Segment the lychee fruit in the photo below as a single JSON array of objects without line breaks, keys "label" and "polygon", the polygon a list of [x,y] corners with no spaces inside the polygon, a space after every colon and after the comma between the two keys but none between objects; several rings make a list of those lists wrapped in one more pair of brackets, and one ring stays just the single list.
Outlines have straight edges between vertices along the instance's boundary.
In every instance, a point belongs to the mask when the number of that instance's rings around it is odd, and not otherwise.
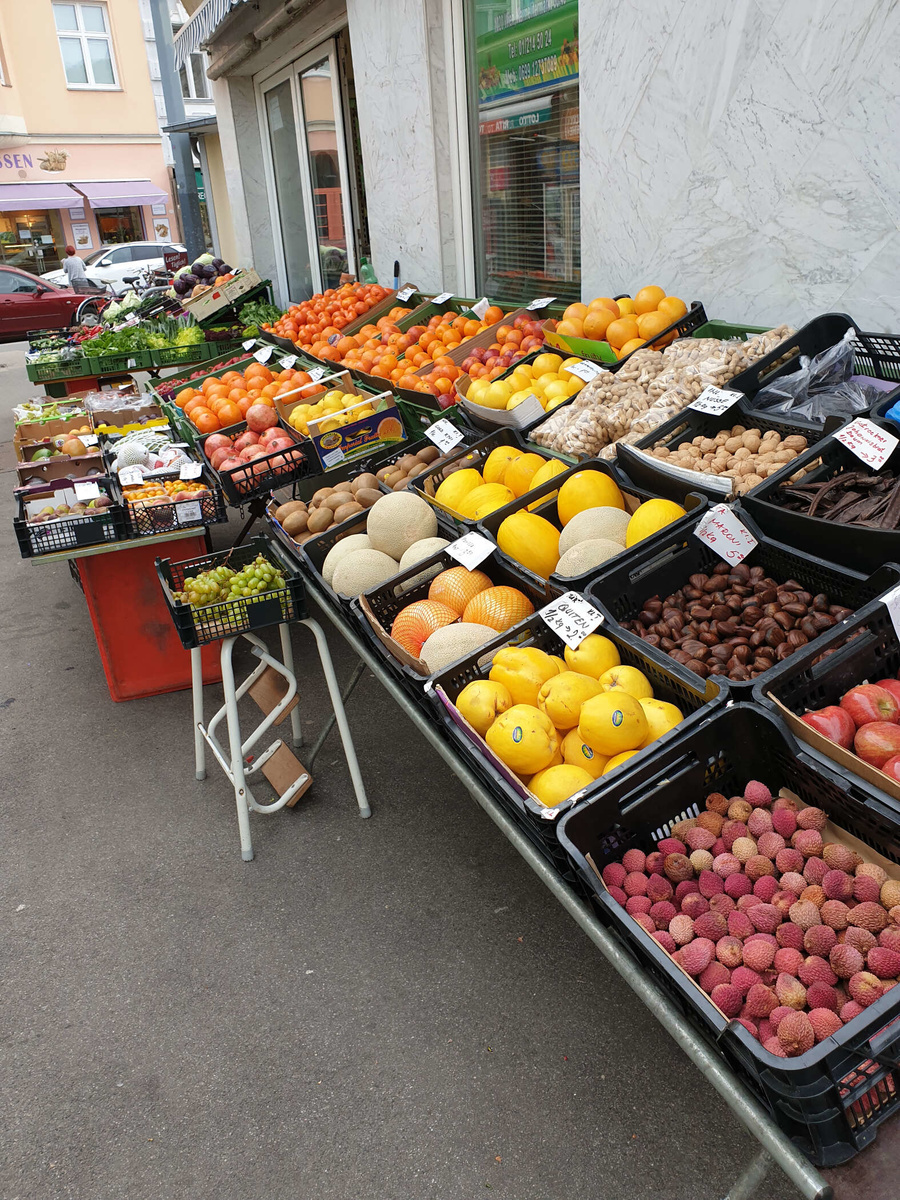
[{"label": "lychee fruit", "polygon": [[[880,903],[880,886],[877,880],[867,874],[857,875],[851,880],[852,896],[858,903],[867,902]],[[844,900],[848,897],[838,897]]]},{"label": "lychee fruit", "polygon": [[[753,1017],[760,1018],[769,1016],[778,1003],[775,992],[770,988],[760,983],[754,983],[746,994],[746,1006],[749,1014]],[[734,975],[731,980],[734,984]]]},{"label": "lychee fruit", "polygon": [[701,938],[696,938],[681,949],[681,966],[687,973],[694,977],[699,976],[712,960],[714,955],[714,945],[709,939]]},{"label": "lychee fruit", "polygon": [[882,885],[880,892],[880,903],[885,909],[890,910],[900,904],[900,880],[894,879],[887,879]]},{"label": "lychee fruit", "polygon": [[825,924],[809,927],[804,936],[804,948],[809,955],[818,956],[826,959],[837,940],[837,936],[834,930]]},{"label": "lychee fruit", "polygon": [[783,1058],[787,1058],[787,1054],[776,1035],[766,1040],[763,1044],[763,1048],[772,1055]]},{"label": "lychee fruit", "polygon": [[630,896],[625,904],[626,910],[630,915],[634,916],[640,913],[649,913],[652,906],[649,898],[644,895]]},{"label": "lychee fruit", "polygon": [[693,850],[689,856],[689,860],[697,876],[704,871],[711,871],[713,860],[713,855],[707,850]]},{"label": "lychee fruit", "polygon": [[769,1014],[768,1021],[773,1033],[777,1031],[778,1026],[782,1020],[792,1012],[794,1008],[784,1005],[779,1005]]},{"label": "lychee fruit", "polygon": [[782,915],[774,905],[761,902],[752,907],[748,912],[751,921],[757,931],[772,934],[782,922]]},{"label": "lychee fruit", "polygon": [[798,898],[793,892],[783,889],[775,892],[771,898],[771,902],[778,910],[781,914],[783,920],[787,920],[790,907],[795,903]]},{"label": "lychee fruit", "polygon": [[772,808],[773,812],[784,809],[795,813],[799,812],[801,805],[793,796],[778,796],[773,802]]},{"label": "lychee fruit", "polygon": [[[798,899],[807,886],[807,882],[801,873],[795,871],[784,872],[779,881],[781,889],[790,891],[795,894],[795,898]],[[790,853],[800,853],[791,850]]]},{"label": "lychee fruit", "polygon": [[852,875],[855,871],[856,867],[861,864],[861,858],[855,851],[839,843],[830,842],[824,845],[822,856],[828,867],[833,870],[841,870]]},{"label": "lychee fruit", "polygon": [[626,872],[639,872],[643,873],[645,869],[646,856],[644,852],[639,849],[633,848],[625,852],[622,859],[622,864]]},{"label": "lychee fruit", "polygon": [[855,876],[866,875],[876,880],[880,886],[887,880],[887,875],[884,869],[880,866],[876,864],[867,862],[861,862],[857,867],[855,871]]},{"label": "lychee fruit", "polygon": [[645,867],[645,873],[649,876],[655,874],[662,875],[663,871],[664,856],[658,851],[653,851],[647,855]]},{"label": "lychee fruit", "polygon": [[831,951],[829,955],[829,964],[837,977],[843,979],[848,979],[863,970],[864,964],[863,956],[855,947],[845,944],[838,944]]},{"label": "lychee fruit", "polygon": [[731,984],[739,989],[743,995],[747,995],[751,987],[761,982],[759,973],[745,966],[739,966],[732,971]]},{"label": "lychee fruit", "polygon": [[854,926],[850,926],[840,936],[838,940],[856,948],[864,957],[871,948],[877,944],[877,940],[874,934],[867,930]]},{"label": "lychee fruit", "polygon": [[672,903],[668,901],[658,901],[649,909],[649,914],[656,924],[658,929],[667,929],[672,919],[677,915],[677,911]]},{"label": "lychee fruit", "polygon": [[741,965],[743,960],[743,944],[739,938],[728,935],[720,939],[716,944],[716,955],[718,960],[727,968],[731,970]]},{"label": "lychee fruit", "polygon": [[769,1018],[762,1018],[758,1024],[758,1036],[760,1040],[764,1042],[770,1038],[775,1036],[775,1028]]},{"label": "lychee fruit", "polygon": [[[833,899],[846,901],[854,897],[854,878],[842,870],[832,869],[825,874],[821,885],[827,899]],[[870,886],[877,887],[873,881],[865,881],[870,882]]]},{"label": "lychee fruit", "polygon": [[696,938],[708,938],[714,943],[727,934],[727,921],[725,917],[712,911],[707,911],[694,919],[694,934]]},{"label": "lychee fruit", "polygon": [[629,872],[626,876],[623,885],[623,889],[627,896],[646,895],[648,882],[648,877],[642,872]]},{"label": "lychee fruit", "polygon": [[744,837],[748,836],[748,830],[746,824],[742,821],[727,820],[723,825],[721,836],[728,851],[732,850],[734,841]]},{"label": "lychee fruit", "polygon": [[624,907],[626,905],[628,898],[623,890],[619,887],[611,886],[608,890],[611,897],[617,903]]},{"label": "lychee fruit", "polygon": [[714,895],[721,893],[724,889],[724,883],[721,877],[710,870],[703,870],[699,877],[698,882],[701,895],[709,898]]},{"label": "lychee fruit", "polygon": [[715,857],[712,868],[715,873],[724,879],[741,870],[741,864],[737,858],[732,854],[726,852]]},{"label": "lychee fruit", "polygon": [[771,814],[773,831],[788,839],[793,835],[797,828],[797,820],[796,815],[791,809],[774,809]]},{"label": "lychee fruit", "polygon": [[811,1008],[828,1008],[835,1012],[839,1011],[840,1003],[836,989],[824,983],[814,982],[807,989],[807,1005]]},{"label": "lychee fruit", "polygon": [[772,966],[775,955],[775,948],[763,940],[746,941],[743,948],[743,965],[757,972],[762,972]]},{"label": "lychee fruit", "polygon": [[662,875],[656,874],[647,875],[646,894],[654,904],[659,901],[670,901],[674,893],[674,890],[670,881]]},{"label": "lychee fruit", "polygon": [[685,843],[689,850],[707,850],[711,847],[715,840],[715,836],[708,830],[698,826],[688,831],[685,836]]},{"label": "lychee fruit", "polygon": [[799,1011],[795,1011],[784,1018],[779,1024],[777,1038],[789,1057],[795,1057],[803,1054],[812,1048],[815,1042],[815,1037],[812,1024],[806,1013]]},{"label": "lychee fruit", "polygon": [[842,1021],[845,1024],[857,1017],[864,1011],[864,1007],[852,999],[842,1006],[839,1014]]},{"label": "lychee fruit", "polygon": [[789,910],[790,922],[799,926],[804,932],[813,925],[821,923],[819,910],[813,902],[808,900],[798,900]]},{"label": "lychee fruit", "polygon": [[820,915],[822,922],[835,930],[839,931],[848,928],[850,911],[844,902],[836,900],[827,900],[820,909]]},{"label": "lychee fruit", "polygon": [[710,851],[714,859],[720,855],[727,852],[727,849],[721,835],[716,840]]},{"label": "lychee fruit", "polygon": [[691,894],[699,894],[699,887],[696,879],[692,878],[676,883],[674,901],[677,905],[681,904],[686,897]]},{"label": "lychee fruit", "polygon": [[763,832],[759,837],[757,844],[759,854],[774,862],[779,852],[786,848],[785,839],[780,835],[774,832]]},{"label": "lychee fruit", "polygon": [[776,950],[773,962],[773,966],[776,971],[796,975],[804,960],[803,956],[800,951],[790,947],[782,947]]},{"label": "lychee fruit", "polygon": [[796,1009],[803,1009],[806,1004],[806,988],[798,978],[786,973],[781,973],[776,977],[775,988],[776,994],[780,1005],[786,1006]]},{"label": "lychee fruit", "polygon": [[757,1023],[747,1016],[742,1011],[741,1015],[735,1018],[736,1023],[741,1025],[754,1037],[758,1037],[758,1030]]},{"label": "lychee fruit", "polygon": [[736,910],[728,915],[727,920],[729,934],[734,937],[741,939],[749,937],[754,931],[754,927],[746,913]]},{"label": "lychee fruit", "polygon": [[769,874],[765,874],[755,880],[752,893],[765,903],[771,903],[773,898],[778,890],[778,884],[773,875]]},{"label": "lychee fruit", "polygon": [[868,970],[882,980],[896,979],[900,974],[900,953],[880,946],[876,946],[869,950],[865,960]]},{"label": "lychee fruit", "polygon": [[656,931],[656,926],[649,914],[640,912],[633,915],[633,918],[646,932],[651,934]]},{"label": "lychee fruit", "polygon": [[729,805],[728,814],[729,819],[746,823],[753,810],[753,806],[742,798],[734,798]]},{"label": "lychee fruit", "polygon": [[876,934],[882,930],[887,923],[887,915],[881,905],[868,902],[864,902],[857,905],[850,910],[849,917],[849,924]]},{"label": "lychee fruit", "polygon": [[762,782],[755,780],[751,780],[746,786],[744,792],[744,799],[755,808],[761,808],[771,804],[773,798],[770,789]]},{"label": "lychee fruit", "polygon": [[697,827],[709,830],[716,839],[720,834],[724,819],[723,815],[710,811],[705,811],[700,813],[696,819],[697,823]]},{"label": "lychee fruit", "polygon": [[667,953],[672,954],[677,950],[677,945],[670,933],[664,930],[658,930],[651,935]]},{"label": "lychee fruit", "polygon": [[801,894],[800,901],[809,901],[816,905],[817,909],[821,909],[827,898],[822,887],[817,884],[809,884]]},{"label": "lychee fruit", "polygon": [[691,879],[694,873],[692,865],[686,855],[679,853],[666,854],[664,861],[664,871],[666,876],[675,883]]},{"label": "lychee fruit", "polygon": [[752,855],[745,865],[745,873],[750,879],[755,881],[765,876],[774,876],[774,863],[768,858],[760,854]]},{"label": "lychee fruit", "polygon": [[728,914],[735,909],[735,901],[729,896],[724,893],[720,893],[709,898],[710,909],[721,914],[727,918]]},{"label": "lychee fruit", "polygon": [[718,959],[713,959],[701,974],[698,981],[700,986],[707,994],[711,994],[714,987],[730,983],[730,972]]},{"label": "lychee fruit", "polygon": [[729,874],[725,881],[725,893],[734,899],[739,900],[742,896],[750,894],[754,886],[748,877],[740,873]]},{"label": "lychee fruit", "polygon": [[751,892],[747,894],[740,896],[737,901],[737,908],[741,911],[747,911],[754,906],[763,902]]},{"label": "lychee fruit", "polygon": [[820,831],[824,828],[828,818],[826,813],[819,808],[813,807],[801,808],[797,813],[797,824],[802,829]]},{"label": "lychee fruit", "polygon": [[760,808],[756,808],[750,815],[747,821],[748,833],[758,840],[764,833],[771,832],[773,828],[771,815],[767,810]]},{"label": "lychee fruit", "polygon": [[694,936],[693,929],[693,922],[691,918],[685,914],[679,914],[672,919],[668,927],[668,931],[678,946],[684,946],[691,942]]},{"label": "lychee fruit", "polygon": [[803,870],[803,874],[808,884],[820,884],[829,868],[821,857],[814,856],[807,859]]},{"label": "lychee fruit", "polygon": [[729,983],[718,985],[712,989],[711,998],[713,1002],[728,1018],[735,1018],[741,1010],[743,1003],[743,998],[740,991]]},{"label": "lychee fruit", "polygon": [[804,961],[798,973],[799,978],[804,985],[809,986],[816,981],[832,986],[837,983],[837,977],[826,959],[816,955],[810,955]]},{"label": "lychee fruit", "polygon": [[799,950],[803,948],[804,940],[804,930],[792,922],[788,921],[780,925],[776,931],[776,938],[780,946],[791,947]]},{"label": "lychee fruit", "polygon": [[838,1014],[828,1007],[817,1007],[809,1011],[809,1019],[812,1026],[816,1044],[835,1034],[842,1028],[842,1022]]},{"label": "lychee fruit", "polygon": [[753,857],[757,854],[757,846],[755,841],[747,835],[736,839],[731,848],[732,854],[738,859],[740,863],[745,864]]},{"label": "lychee fruit", "polygon": [[729,801],[725,796],[717,792],[709,794],[706,799],[705,804],[707,810],[722,815],[727,812]]},{"label": "lychee fruit", "polygon": [[812,857],[821,856],[823,848],[823,842],[820,834],[816,829],[800,828],[792,836],[791,843],[792,847],[800,851],[806,859]]},{"label": "lychee fruit", "polygon": [[676,854],[686,855],[687,851],[687,846],[679,839],[670,837],[663,839],[657,843],[657,851],[662,854],[664,858],[669,854]]},{"label": "lychee fruit", "polygon": [[607,865],[603,870],[601,874],[603,880],[607,887],[615,886],[621,888],[626,877],[627,873],[624,867],[621,863],[614,862]]},{"label": "lychee fruit", "polygon": [[900,953],[900,927],[893,925],[889,925],[878,934],[878,944],[895,952]]},{"label": "lychee fruit", "polygon": [[691,893],[682,900],[681,911],[694,919],[709,911],[709,901],[704,897],[698,893]]},{"label": "lychee fruit", "polygon": [[861,1007],[866,1007],[877,1001],[884,994],[884,985],[878,977],[869,971],[861,971],[851,976],[848,984],[850,995]]}]

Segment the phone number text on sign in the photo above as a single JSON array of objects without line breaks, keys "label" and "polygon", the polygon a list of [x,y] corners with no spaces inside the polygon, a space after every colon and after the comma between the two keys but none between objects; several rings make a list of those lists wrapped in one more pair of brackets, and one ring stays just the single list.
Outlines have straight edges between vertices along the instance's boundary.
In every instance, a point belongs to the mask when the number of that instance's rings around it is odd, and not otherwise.
[{"label": "phone number text on sign", "polygon": [[698,539],[711,545],[725,562],[739,563],[758,545],[757,540],[741,522],[730,507],[726,505],[718,505],[705,516],[696,527],[694,533]]}]

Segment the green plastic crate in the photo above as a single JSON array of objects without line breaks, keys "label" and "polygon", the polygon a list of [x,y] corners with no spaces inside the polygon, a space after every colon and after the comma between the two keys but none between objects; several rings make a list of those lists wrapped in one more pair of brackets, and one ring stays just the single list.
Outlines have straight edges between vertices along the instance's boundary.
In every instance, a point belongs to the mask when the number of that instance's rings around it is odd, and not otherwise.
[{"label": "green plastic crate", "polygon": [[150,350],[153,362],[153,366],[158,367],[173,365],[197,365],[210,359],[210,344],[205,341],[184,346],[165,347]]},{"label": "green plastic crate", "polygon": [[718,320],[710,320],[699,327],[690,335],[695,338],[716,338],[722,340],[738,338],[744,339],[760,333],[766,332],[769,327],[730,323]]},{"label": "green plastic crate", "polygon": [[87,377],[92,374],[90,360],[82,356],[77,359],[67,363],[26,363],[26,369],[28,380],[35,383],[48,382],[64,379]]},{"label": "green plastic crate", "polygon": [[134,352],[109,354],[98,356],[87,356],[86,360],[90,367],[90,374],[95,375],[113,374],[136,370],[147,370],[153,367],[152,351],[147,350],[132,351]]}]

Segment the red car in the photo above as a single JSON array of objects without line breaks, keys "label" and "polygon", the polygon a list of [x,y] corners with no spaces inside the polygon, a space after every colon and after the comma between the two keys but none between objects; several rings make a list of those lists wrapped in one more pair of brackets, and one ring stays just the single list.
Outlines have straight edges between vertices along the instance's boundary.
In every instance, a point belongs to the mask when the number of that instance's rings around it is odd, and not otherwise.
[{"label": "red car", "polygon": [[104,296],[88,295],[76,292],[70,288],[59,287],[18,268],[3,265],[0,269],[0,340],[21,340],[28,331],[43,329],[64,328],[80,322],[84,317],[96,318],[108,302]]}]

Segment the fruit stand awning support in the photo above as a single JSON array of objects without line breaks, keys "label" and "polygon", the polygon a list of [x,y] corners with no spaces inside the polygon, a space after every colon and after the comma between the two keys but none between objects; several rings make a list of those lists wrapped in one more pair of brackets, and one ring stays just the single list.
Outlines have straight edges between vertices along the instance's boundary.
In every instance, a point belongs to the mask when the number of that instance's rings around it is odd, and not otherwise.
[{"label": "fruit stand awning support", "polygon": [[131,181],[89,182],[76,184],[81,195],[76,202],[80,205],[84,196],[94,207],[116,207],[124,205],[133,205],[138,206],[168,203],[168,194],[146,180],[135,180]]},{"label": "fruit stand awning support", "polygon": [[83,205],[83,197],[66,183],[39,183],[0,184],[0,211],[19,211],[31,209],[67,209],[78,208]]}]

